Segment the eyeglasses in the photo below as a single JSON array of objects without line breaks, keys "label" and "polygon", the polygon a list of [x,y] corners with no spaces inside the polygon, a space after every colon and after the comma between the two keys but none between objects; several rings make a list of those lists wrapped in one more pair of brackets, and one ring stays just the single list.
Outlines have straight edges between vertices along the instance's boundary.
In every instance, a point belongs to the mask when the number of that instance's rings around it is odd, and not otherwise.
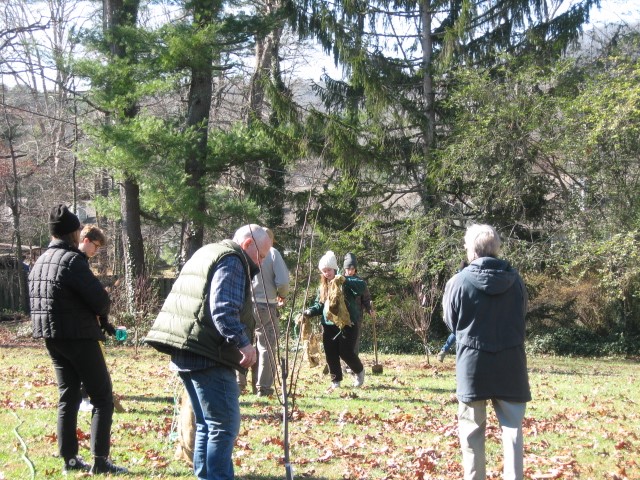
[{"label": "eyeglasses", "polygon": [[95,242],[96,241],[91,241],[91,243],[95,246],[96,250],[96,251],[100,249],[103,246],[101,245],[100,244]]}]

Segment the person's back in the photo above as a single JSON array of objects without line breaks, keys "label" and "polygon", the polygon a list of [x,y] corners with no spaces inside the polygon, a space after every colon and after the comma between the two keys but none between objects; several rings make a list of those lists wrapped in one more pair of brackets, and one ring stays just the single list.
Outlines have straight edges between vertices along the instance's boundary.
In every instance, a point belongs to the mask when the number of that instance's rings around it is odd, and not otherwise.
[{"label": "person's back", "polygon": [[[49,225],[52,238],[48,248],[36,261],[29,276],[29,288],[33,336],[37,338],[44,338],[45,345],[54,366],[59,393],[57,432],[59,453],[64,462],[63,473],[86,471],[93,473],[127,473],[126,469],[113,464],[109,458],[110,453],[112,416],[114,406],[111,380],[100,342],[105,339],[101,329],[112,335],[116,328],[108,322],[110,300],[107,292],[90,270],[86,257],[78,248],[80,232],[80,223],[77,217],[61,204],[51,209]],[[78,454],[79,446],[76,426],[81,397],[81,383],[84,385],[93,405],[90,448],[94,459],[93,465],[86,464]]]},{"label": "person's back", "polygon": [[278,297],[285,298],[289,290],[289,272],[283,259],[279,251],[272,247],[260,267],[260,271],[254,278],[252,283],[253,297],[255,303],[262,303],[277,304]]},{"label": "person's back", "polygon": [[490,257],[475,259],[470,266],[453,277],[447,287],[451,305],[457,319],[455,330],[457,346],[456,361],[458,400],[469,402],[494,398],[523,402],[530,401],[524,344],[525,337],[526,289],[519,275],[506,261]]},{"label": "person's back", "polygon": [[521,277],[506,261],[496,258],[501,242],[495,229],[487,225],[472,225],[466,230],[465,245],[470,265],[455,275],[447,282],[443,299],[444,321],[455,336],[457,345],[456,372],[458,406],[458,424],[465,480],[485,479],[485,453],[486,401],[491,401],[502,430],[504,457],[504,479],[523,479],[523,447],[522,424],[527,402],[531,400],[524,345],[525,335],[525,316],[527,308],[527,292]]},{"label": "person's back", "polygon": [[90,270],[87,261],[77,249],[60,239],[53,239],[48,248],[36,261],[32,268],[29,276],[30,290],[30,309],[33,326],[33,337],[38,338],[58,338],[62,339],[77,338],[104,340],[105,338],[96,319],[96,314],[105,316],[109,314],[110,300],[107,292]]}]

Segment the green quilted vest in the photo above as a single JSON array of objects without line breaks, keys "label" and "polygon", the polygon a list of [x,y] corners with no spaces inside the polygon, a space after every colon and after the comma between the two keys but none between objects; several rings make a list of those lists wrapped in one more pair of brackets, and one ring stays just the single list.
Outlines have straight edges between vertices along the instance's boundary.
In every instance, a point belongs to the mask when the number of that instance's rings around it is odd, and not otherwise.
[{"label": "green quilted vest", "polygon": [[209,244],[199,249],[184,265],[151,329],[145,338],[145,342],[163,353],[171,354],[174,349],[187,350],[243,372],[247,371],[238,364],[242,357],[238,349],[225,340],[215,327],[210,317],[208,297],[214,268],[221,259],[228,255],[237,255],[241,260],[247,273],[244,304],[240,314],[240,320],[246,327],[247,334],[252,340],[255,327],[255,321],[253,316],[250,291],[252,274],[251,267],[256,268],[253,262],[249,263],[245,255],[238,245],[228,240],[219,243]]}]

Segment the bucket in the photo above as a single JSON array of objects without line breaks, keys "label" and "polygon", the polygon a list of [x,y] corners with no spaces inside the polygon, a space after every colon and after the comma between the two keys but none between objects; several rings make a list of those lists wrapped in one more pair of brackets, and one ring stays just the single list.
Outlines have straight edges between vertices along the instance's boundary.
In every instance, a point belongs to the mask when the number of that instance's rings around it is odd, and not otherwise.
[{"label": "bucket", "polygon": [[128,335],[126,327],[122,326],[118,326],[115,333],[115,337],[117,341],[125,341],[128,337]]}]

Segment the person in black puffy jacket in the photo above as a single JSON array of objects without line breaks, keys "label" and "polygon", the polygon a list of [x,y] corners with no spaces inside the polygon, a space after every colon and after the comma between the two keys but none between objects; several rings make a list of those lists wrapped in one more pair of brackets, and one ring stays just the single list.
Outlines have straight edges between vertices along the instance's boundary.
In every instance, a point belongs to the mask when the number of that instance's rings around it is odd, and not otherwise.
[{"label": "person in black puffy jacket", "polygon": [[[80,221],[65,205],[59,204],[50,211],[49,226],[52,238],[47,250],[38,258],[29,275],[29,287],[30,307],[34,338],[43,338],[55,370],[59,393],[57,431],[59,452],[64,461],[63,473],[78,471],[89,471],[93,473],[127,473],[126,469],[115,465],[109,460],[112,418],[114,407],[111,379],[100,343],[105,339],[105,332],[112,336],[116,329],[108,320],[110,299],[106,290],[90,270],[86,255],[79,250]],[[86,463],[78,454],[77,419],[81,396],[80,384],[83,383],[93,405],[91,425],[91,449],[94,459],[93,466]]]}]

